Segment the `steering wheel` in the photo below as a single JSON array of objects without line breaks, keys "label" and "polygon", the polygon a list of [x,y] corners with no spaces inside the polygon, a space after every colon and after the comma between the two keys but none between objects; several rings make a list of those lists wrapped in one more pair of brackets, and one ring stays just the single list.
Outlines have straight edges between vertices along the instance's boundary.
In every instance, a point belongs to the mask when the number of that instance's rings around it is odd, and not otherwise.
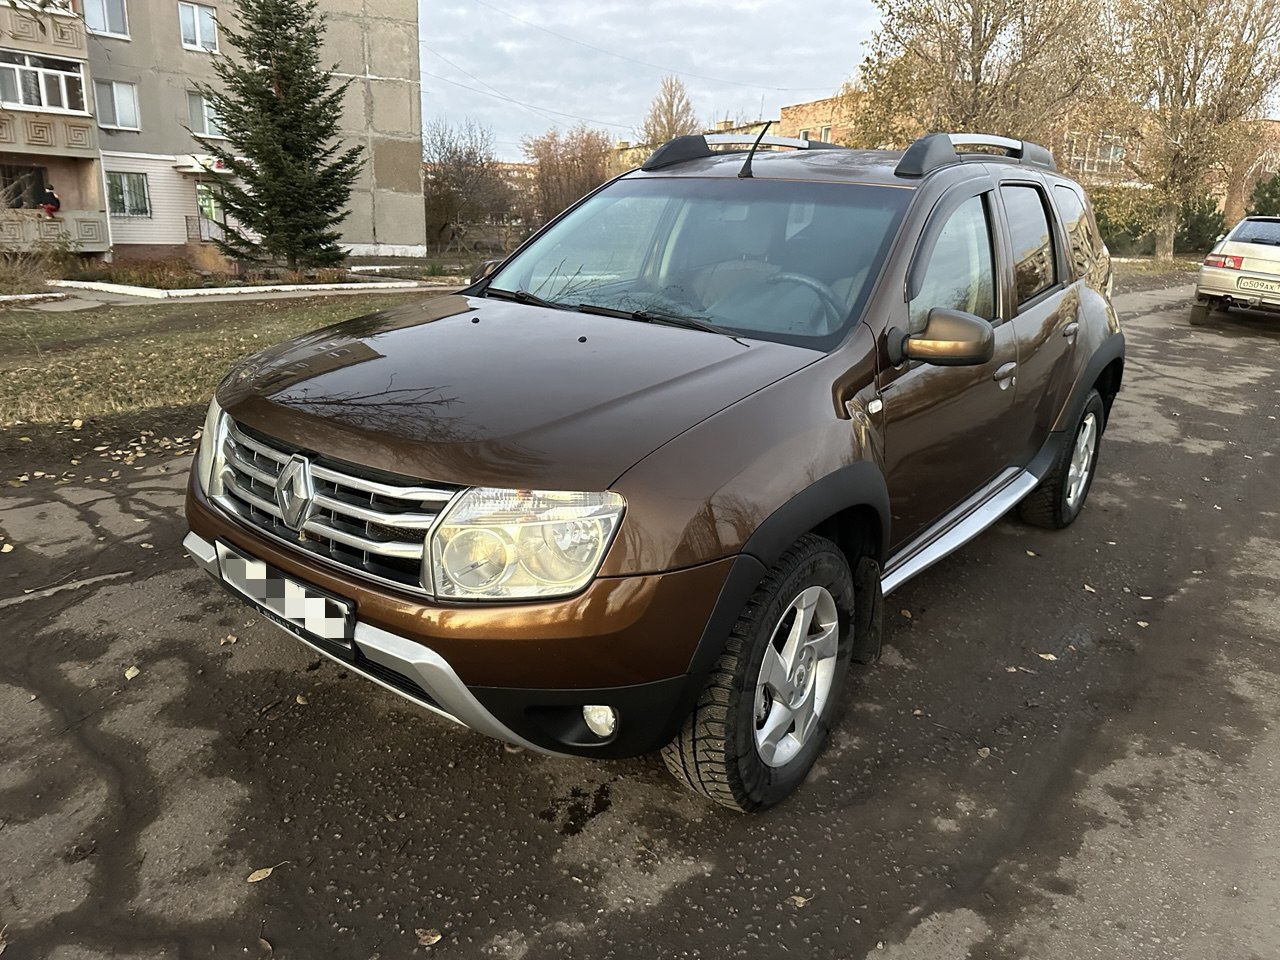
[{"label": "steering wheel", "polygon": [[817,295],[824,307],[829,320],[829,326],[838,326],[844,319],[847,309],[832,289],[826,284],[810,276],[792,272],[780,272],[769,277],[764,281],[769,284],[784,283],[792,283],[805,287]]}]

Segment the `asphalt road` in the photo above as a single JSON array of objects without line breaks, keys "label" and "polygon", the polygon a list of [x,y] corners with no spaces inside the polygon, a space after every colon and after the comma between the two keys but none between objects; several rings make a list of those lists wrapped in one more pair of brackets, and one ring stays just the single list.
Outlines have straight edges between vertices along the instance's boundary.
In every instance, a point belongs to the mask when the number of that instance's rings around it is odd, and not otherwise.
[{"label": "asphalt road", "polygon": [[752,818],[707,806],[680,790],[655,759],[590,764],[508,752],[341,671],[234,603],[180,555],[183,461],[131,471],[107,483],[0,487],[0,526],[15,550],[0,555],[0,944],[5,959],[280,957],[297,959],[795,957],[917,960],[980,958],[1263,960],[1280,956],[1280,661],[1276,592],[1280,586],[1280,323],[1253,320],[1206,330],[1187,326],[1187,287],[1118,296],[1131,344],[1127,378],[1102,445],[1100,473],[1082,518],[1065,533],[1026,528],[1011,517],[892,596],[886,657],[854,675],[843,725],[807,786],[780,809]]}]

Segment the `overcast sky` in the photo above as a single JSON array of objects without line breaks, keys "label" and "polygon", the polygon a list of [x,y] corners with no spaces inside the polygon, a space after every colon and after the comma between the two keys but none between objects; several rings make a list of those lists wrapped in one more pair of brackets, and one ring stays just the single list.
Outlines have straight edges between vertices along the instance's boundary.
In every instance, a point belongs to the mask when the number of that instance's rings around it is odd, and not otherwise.
[{"label": "overcast sky", "polygon": [[685,83],[701,120],[777,118],[779,106],[830,96],[855,70],[876,19],[870,0],[808,0],[802,4],[764,0],[537,0],[420,0],[424,124],[437,116],[456,122],[470,115],[493,129],[502,159],[521,159],[519,139],[557,125],[567,129],[580,118],[620,139],[630,139],[640,125],[664,73],[676,73]]}]

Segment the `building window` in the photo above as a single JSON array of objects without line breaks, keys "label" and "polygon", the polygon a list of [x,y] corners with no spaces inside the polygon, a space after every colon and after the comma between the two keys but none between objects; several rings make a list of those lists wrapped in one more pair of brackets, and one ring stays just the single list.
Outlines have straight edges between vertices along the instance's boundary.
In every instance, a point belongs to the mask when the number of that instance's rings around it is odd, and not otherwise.
[{"label": "building window", "polygon": [[216,11],[214,7],[194,3],[181,2],[178,4],[183,48],[213,52],[218,50]]},{"label": "building window", "polygon": [[4,208],[20,209],[38,207],[43,198],[47,175],[46,168],[34,166],[0,164],[0,200]]},{"label": "building window", "polygon": [[85,113],[85,106],[82,73],[82,65],[78,62],[0,49],[0,105],[7,107],[22,107],[42,109],[53,112]]},{"label": "building window", "polygon": [[824,142],[831,142],[832,126],[825,126],[821,128],[820,139]]},{"label": "building window", "polygon": [[112,129],[136,130],[140,128],[138,109],[136,85],[129,83],[99,80],[94,82],[95,90],[98,122],[100,127]]},{"label": "building window", "polygon": [[213,105],[203,94],[196,92],[189,92],[188,97],[190,129],[193,133],[208,137],[219,138],[223,137],[218,118]]},{"label": "building window", "polygon": [[151,217],[151,212],[146,174],[130,172],[106,172],[106,178],[110,215],[121,217]]},{"label": "building window", "polygon": [[126,0],[83,0],[83,13],[86,25],[92,33],[128,38],[129,34],[127,17]]},{"label": "building window", "polygon": [[808,140],[810,135],[810,130],[806,128],[800,130],[798,135],[799,139],[804,140]]}]

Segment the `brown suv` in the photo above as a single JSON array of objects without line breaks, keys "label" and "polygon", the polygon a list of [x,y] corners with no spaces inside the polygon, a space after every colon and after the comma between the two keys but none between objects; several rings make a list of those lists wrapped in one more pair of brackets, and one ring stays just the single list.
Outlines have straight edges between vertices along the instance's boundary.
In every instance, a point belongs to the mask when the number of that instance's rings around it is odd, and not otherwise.
[{"label": "brown suv", "polygon": [[187,550],[201,567],[309,645],[421,706],[499,739],[545,753],[614,758],[661,749],[672,772],[705,797],[749,811],[777,803],[802,781],[823,746],[839,705],[849,662],[873,660],[879,651],[882,596],[978,534],[1016,504],[1028,522],[1063,528],[1081,511],[1094,473],[1100,436],[1121,381],[1124,341],[1109,300],[1110,262],[1080,186],[1057,173],[1045,149],[1000,137],[929,135],[899,154],[772,139],[797,150],[720,151],[714,137],[682,137],[575,205],[461,294],[402,306],[304,336],[256,355],[227,376],[211,405],[189,491]]}]

